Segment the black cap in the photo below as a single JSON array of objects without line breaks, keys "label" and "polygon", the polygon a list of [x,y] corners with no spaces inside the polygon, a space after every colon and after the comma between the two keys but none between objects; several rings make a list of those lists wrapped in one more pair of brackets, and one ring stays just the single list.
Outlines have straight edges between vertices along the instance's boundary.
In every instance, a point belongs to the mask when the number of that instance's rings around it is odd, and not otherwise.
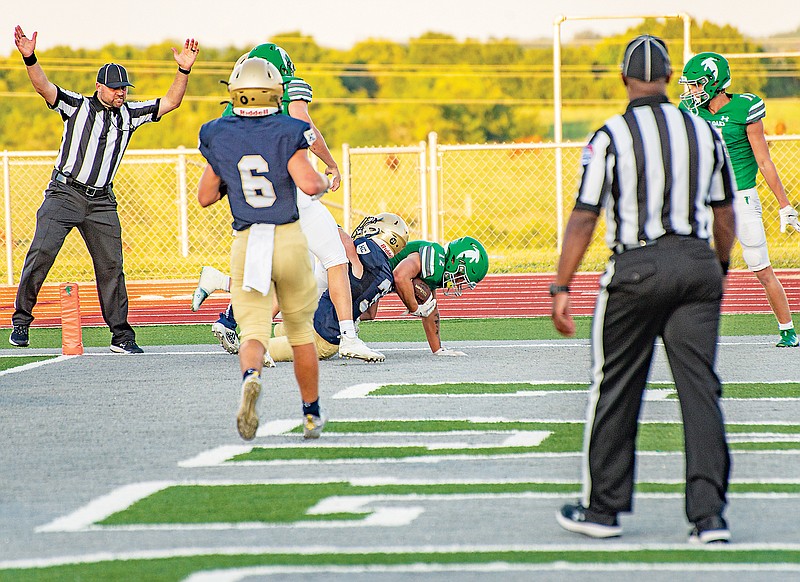
[{"label": "black cap", "polygon": [[102,66],[99,70],[97,76],[97,82],[113,89],[130,86],[131,87],[135,86],[129,83],[127,71],[123,66],[113,63],[109,63]]},{"label": "black cap", "polygon": [[657,37],[649,35],[640,35],[632,40],[627,46],[622,60],[622,74],[627,77],[649,82],[668,77],[671,73],[671,65],[667,49],[663,40]]}]

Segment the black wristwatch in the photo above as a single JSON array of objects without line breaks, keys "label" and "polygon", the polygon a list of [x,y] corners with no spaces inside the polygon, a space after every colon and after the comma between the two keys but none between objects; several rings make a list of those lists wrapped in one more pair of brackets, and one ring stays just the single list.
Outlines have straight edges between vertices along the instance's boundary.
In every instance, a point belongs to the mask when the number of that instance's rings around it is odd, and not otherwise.
[{"label": "black wristwatch", "polygon": [[552,297],[560,293],[568,293],[571,291],[567,285],[557,285],[553,283],[549,288],[549,293],[551,297]]}]

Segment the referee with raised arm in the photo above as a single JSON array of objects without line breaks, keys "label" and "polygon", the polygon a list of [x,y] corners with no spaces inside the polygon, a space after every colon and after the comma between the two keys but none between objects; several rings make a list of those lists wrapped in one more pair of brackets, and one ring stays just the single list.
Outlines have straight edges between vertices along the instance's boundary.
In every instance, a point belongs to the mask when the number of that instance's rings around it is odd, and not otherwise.
[{"label": "referee with raised arm", "polygon": [[128,321],[128,299],[123,268],[121,229],[112,182],[133,132],[143,124],[156,121],[179,106],[185,93],[189,74],[199,49],[195,39],[186,39],[182,52],[172,49],[179,70],[164,98],[127,102],[127,88],[133,86],[124,67],[111,63],[102,66],[97,74],[95,94],[89,97],[59,87],[48,80],[35,55],[36,31],[29,40],[18,25],[14,33],[16,46],[21,54],[33,87],[45,100],[50,108],[60,113],[64,124],[61,145],[44,201],[37,212],[35,233],[26,257],[16,296],[12,331],[9,340],[12,345],[22,347],[29,346],[29,327],[34,318],[32,314],[40,290],[69,232],[75,227],[84,239],[93,263],[102,315],[112,334],[110,351],[130,354],[143,353],[135,340],[135,333]]},{"label": "referee with raised arm", "polygon": [[[590,242],[601,208],[605,207],[607,242],[613,253],[601,280],[592,326],[592,377],[584,439],[583,494],[580,503],[564,505],[556,514],[558,523],[566,530],[598,538],[621,536],[618,514],[632,510],[636,440],[640,407],[658,335],[663,341],[680,403],[684,426],[686,469],[686,514],[693,527],[688,541],[695,543],[725,542],[731,537],[723,513],[726,503],[730,462],[719,398],[722,386],[714,370],[723,282],[734,237],[733,180],[730,163],[719,135],[708,123],[671,105],[665,95],[672,68],[664,41],[645,34],[630,41],[623,56],[622,76],[630,101],[625,113],[611,118],[593,135],[582,156],[583,173],[575,206],[568,222],[555,282],[551,287],[553,324],[561,334],[571,337],[576,329],[570,313],[569,284]],[[708,243],[713,233],[714,251]]]}]

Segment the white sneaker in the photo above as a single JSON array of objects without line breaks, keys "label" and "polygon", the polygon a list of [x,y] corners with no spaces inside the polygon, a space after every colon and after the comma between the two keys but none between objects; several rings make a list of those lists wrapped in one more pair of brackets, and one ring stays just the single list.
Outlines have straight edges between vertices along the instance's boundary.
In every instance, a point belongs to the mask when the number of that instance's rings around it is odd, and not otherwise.
[{"label": "white sneaker", "polygon": [[229,277],[213,267],[207,266],[202,267],[198,286],[194,292],[192,300],[192,311],[197,311],[201,305],[210,294],[217,290],[227,290],[229,286]]},{"label": "white sneaker", "polygon": [[382,362],[386,359],[383,354],[368,347],[359,337],[351,338],[343,335],[340,337],[339,352],[339,357],[355,358],[370,362]]},{"label": "white sneaker", "polygon": [[263,363],[264,368],[272,368],[277,366],[267,350],[265,353]]},{"label": "white sneaker", "polygon": [[320,437],[326,421],[323,417],[307,414],[304,419],[303,423],[304,437],[306,439],[317,439]]},{"label": "white sneaker", "polygon": [[238,335],[235,330],[229,328],[219,321],[217,321],[212,324],[212,332],[218,339],[223,349],[231,354],[238,354],[239,348],[239,340]]},{"label": "white sneaker", "polygon": [[246,440],[251,440],[255,437],[259,422],[256,410],[256,405],[261,389],[261,380],[258,373],[251,373],[243,380],[242,387],[242,398],[239,410],[237,416],[237,428],[241,437]]}]

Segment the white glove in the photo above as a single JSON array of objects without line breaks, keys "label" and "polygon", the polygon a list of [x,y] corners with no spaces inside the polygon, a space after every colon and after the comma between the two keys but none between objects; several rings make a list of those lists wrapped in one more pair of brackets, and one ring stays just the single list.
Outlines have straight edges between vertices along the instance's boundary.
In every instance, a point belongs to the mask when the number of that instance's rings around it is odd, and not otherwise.
[{"label": "white glove", "polygon": [[779,210],[780,222],[780,232],[782,233],[786,232],[787,225],[793,227],[796,231],[800,232],[800,222],[798,222],[798,213],[792,205],[787,205],[787,206]]},{"label": "white glove", "polygon": [[457,350],[446,348],[442,346],[442,347],[433,354],[439,356],[449,356],[453,357],[466,356],[468,355],[464,352]]},{"label": "white glove", "polygon": [[436,307],[437,303],[435,299],[432,294],[428,300],[421,304],[418,304],[418,308],[414,312],[407,311],[407,314],[423,318],[427,317],[433,312]]}]

